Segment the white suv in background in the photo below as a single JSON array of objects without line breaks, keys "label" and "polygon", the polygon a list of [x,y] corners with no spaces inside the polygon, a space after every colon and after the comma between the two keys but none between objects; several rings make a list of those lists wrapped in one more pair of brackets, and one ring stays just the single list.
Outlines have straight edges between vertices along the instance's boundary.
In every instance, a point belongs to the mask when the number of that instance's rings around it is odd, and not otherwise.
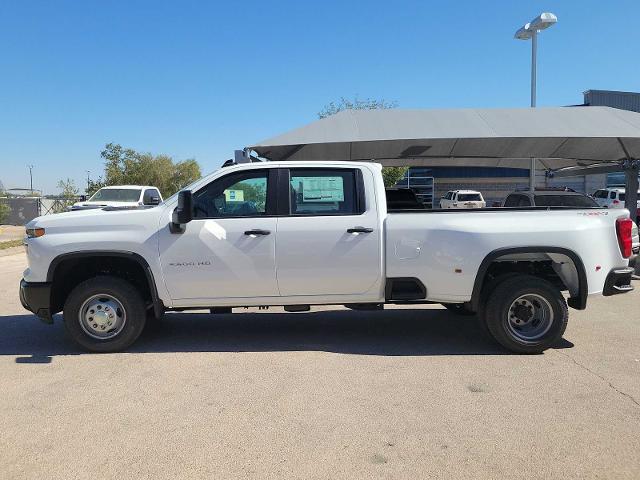
[{"label": "white suv in background", "polygon": [[454,191],[449,191],[445,196],[440,199],[440,209],[461,209],[482,208],[486,207],[486,203],[481,193],[477,191],[469,190],[458,190]]},{"label": "white suv in background", "polygon": [[[593,197],[600,207],[614,208],[625,208],[625,187],[611,187],[609,188],[601,189],[594,191]],[[637,206],[640,208],[640,190],[638,193],[639,197]]]}]

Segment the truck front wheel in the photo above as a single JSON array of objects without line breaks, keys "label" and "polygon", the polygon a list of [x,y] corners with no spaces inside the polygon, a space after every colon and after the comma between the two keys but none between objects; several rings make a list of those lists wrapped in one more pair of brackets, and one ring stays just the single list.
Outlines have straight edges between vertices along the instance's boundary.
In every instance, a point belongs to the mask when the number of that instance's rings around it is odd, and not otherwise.
[{"label": "truck front wheel", "polygon": [[143,330],[146,319],[145,305],[139,292],[132,284],[120,278],[107,276],[99,276],[85,281],[74,288],[66,300],[63,311],[65,328],[70,337],[84,349],[95,352],[113,352],[125,349],[135,341]]},{"label": "truck front wheel", "polygon": [[568,310],[566,302],[562,294],[554,285],[547,281],[536,277],[525,275],[518,275],[510,278],[508,282],[499,283],[488,295],[482,315],[488,330],[495,340],[507,349],[517,353],[540,353],[552,346],[561,338],[565,331],[568,320]]}]

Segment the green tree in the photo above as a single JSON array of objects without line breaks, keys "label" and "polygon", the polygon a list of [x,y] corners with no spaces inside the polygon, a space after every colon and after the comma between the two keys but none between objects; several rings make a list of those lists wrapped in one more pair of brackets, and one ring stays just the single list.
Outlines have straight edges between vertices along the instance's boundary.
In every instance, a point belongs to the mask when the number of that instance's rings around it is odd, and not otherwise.
[{"label": "green tree", "polygon": [[383,180],[385,187],[392,187],[396,185],[405,175],[409,167],[384,167],[382,171]]},{"label": "green tree", "polygon": [[91,196],[101,188],[105,186],[106,186],[106,182],[100,177],[96,180],[89,179],[88,182],[86,189],[86,194],[89,198]]},{"label": "green tree", "polygon": [[0,199],[0,224],[4,223],[8,217],[11,211],[11,209],[7,202],[8,202],[6,193],[4,190],[4,185],[0,181],[0,197],[4,197]]},{"label": "green tree", "polygon": [[79,193],[79,190],[75,183],[72,179],[68,178],[65,180],[58,180],[57,187],[60,191],[60,201],[54,205],[53,210],[56,213],[64,212],[70,206],[76,201]]},{"label": "green tree", "polygon": [[152,185],[158,187],[163,196],[169,196],[200,177],[201,173],[199,164],[193,159],[176,162],[168,155],[154,155],[150,153],[141,153],[131,149],[123,148],[120,144],[108,143],[100,154],[105,161],[105,168],[104,181],[101,177],[92,187],[108,185],[138,184],[143,185]]},{"label": "green tree", "polygon": [[[350,109],[355,110],[361,110],[384,109],[393,108],[397,107],[397,102],[392,101],[369,99],[359,99],[357,96],[352,100],[342,97],[336,102],[331,102],[323,107],[317,114],[320,119],[326,118],[341,111]],[[382,172],[384,184],[387,187],[395,186],[398,181],[403,178],[409,167],[384,167]]]},{"label": "green tree", "polygon": [[8,217],[11,212],[11,208],[9,206],[4,200],[0,199],[0,224],[3,224]]},{"label": "green tree", "polygon": [[339,101],[330,103],[324,106],[322,110],[318,112],[318,118],[322,119],[344,110],[362,110],[385,109],[394,108],[398,105],[396,101],[389,102],[383,99],[379,100],[371,99],[360,99],[356,96],[353,100],[348,99],[342,96]]}]

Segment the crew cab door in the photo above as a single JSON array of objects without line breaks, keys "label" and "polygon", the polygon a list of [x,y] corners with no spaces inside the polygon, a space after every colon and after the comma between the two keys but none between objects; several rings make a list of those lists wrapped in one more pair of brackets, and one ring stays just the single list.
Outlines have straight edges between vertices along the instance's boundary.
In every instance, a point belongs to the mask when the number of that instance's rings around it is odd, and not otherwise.
[{"label": "crew cab door", "polygon": [[[370,171],[356,168],[303,168],[281,169],[278,204],[286,206],[279,218],[276,244],[277,274],[279,290],[282,296],[362,295],[375,289],[382,276],[381,230],[374,195],[374,180]],[[378,299],[379,290],[373,296]]]},{"label": "crew cab door", "polygon": [[206,305],[208,300],[277,296],[278,290],[276,281],[275,256],[276,218],[273,214],[275,210],[275,169],[250,169],[231,173],[217,178],[193,193],[194,217],[182,233],[170,233],[168,226],[162,229],[159,240],[160,258],[166,285],[172,299],[178,303]]}]

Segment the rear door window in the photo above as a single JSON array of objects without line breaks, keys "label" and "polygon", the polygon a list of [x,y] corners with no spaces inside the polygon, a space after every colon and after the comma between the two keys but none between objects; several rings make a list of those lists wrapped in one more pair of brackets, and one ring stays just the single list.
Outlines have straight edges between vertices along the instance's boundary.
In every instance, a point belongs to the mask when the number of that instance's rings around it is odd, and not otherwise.
[{"label": "rear door window", "polygon": [[364,209],[364,205],[359,205],[356,184],[356,171],[352,169],[325,169],[302,168],[290,170],[290,215],[354,215],[362,213]]}]

